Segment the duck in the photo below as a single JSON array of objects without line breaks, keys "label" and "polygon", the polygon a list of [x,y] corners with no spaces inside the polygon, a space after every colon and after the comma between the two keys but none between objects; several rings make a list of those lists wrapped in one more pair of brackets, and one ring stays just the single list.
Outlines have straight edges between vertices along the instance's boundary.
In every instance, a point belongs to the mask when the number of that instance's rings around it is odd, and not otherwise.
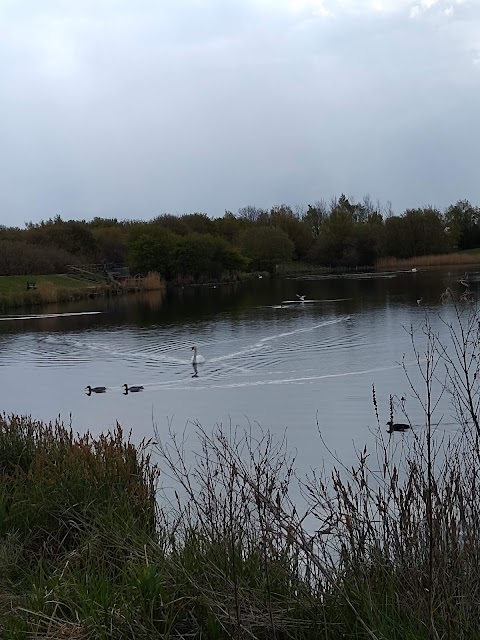
[{"label": "duck", "polygon": [[411,428],[411,425],[404,423],[396,423],[391,420],[386,423],[386,425],[390,428],[386,430],[388,433],[397,432],[403,432]]},{"label": "duck", "polygon": [[198,355],[197,351],[197,347],[195,345],[191,347],[193,351],[194,352],[191,359],[191,362],[193,365],[200,364],[204,363],[205,359],[202,355]]},{"label": "duck", "polygon": [[85,388],[89,396],[93,393],[105,393],[106,391],[106,387],[104,386],[100,386],[92,387],[88,384]]},{"label": "duck", "polygon": [[140,392],[144,390],[144,386],[140,385],[134,385],[128,386],[127,382],[123,385],[124,389],[124,392],[125,396],[129,392]]}]

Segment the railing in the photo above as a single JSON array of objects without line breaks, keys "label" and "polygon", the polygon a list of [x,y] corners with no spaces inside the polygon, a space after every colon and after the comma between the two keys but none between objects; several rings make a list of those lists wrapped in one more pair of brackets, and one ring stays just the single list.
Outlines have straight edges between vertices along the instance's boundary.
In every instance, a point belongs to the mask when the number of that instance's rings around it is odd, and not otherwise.
[{"label": "railing", "polygon": [[99,277],[107,281],[114,281],[129,277],[130,273],[128,267],[124,267],[113,263],[97,263],[93,264],[68,265],[68,273],[73,277],[94,281],[98,281]]}]

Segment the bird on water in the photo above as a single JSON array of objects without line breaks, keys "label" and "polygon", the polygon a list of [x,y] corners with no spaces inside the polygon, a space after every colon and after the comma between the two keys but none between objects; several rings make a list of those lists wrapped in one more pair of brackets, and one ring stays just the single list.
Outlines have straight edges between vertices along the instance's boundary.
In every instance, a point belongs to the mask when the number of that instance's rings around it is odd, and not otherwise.
[{"label": "bird on water", "polygon": [[404,423],[396,423],[391,420],[386,423],[389,428],[387,430],[388,433],[397,432],[403,432],[411,428],[411,425]]},{"label": "bird on water", "polygon": [[104,386],[100,386],[92,387],[88,384],[85,388],[87,392],[88,397],[89,396],[93,393],[105,393],[106,391],[106,387]]},{"label": "bird on water", "polygon": [[197,348],[194,344],[194,346],[192,346],[192,351],[194,352],[191,359],[191,363],[194,364],[201,364],[205,361],[204,357],[197,352]]},{"label": "bird on water", "polygon": [[133,385],[129,386],[125,382],[124,387],[124,394],[126,395],[130,392],[134,393],[143,391],[144,390],[144,386],[140,385]]}]

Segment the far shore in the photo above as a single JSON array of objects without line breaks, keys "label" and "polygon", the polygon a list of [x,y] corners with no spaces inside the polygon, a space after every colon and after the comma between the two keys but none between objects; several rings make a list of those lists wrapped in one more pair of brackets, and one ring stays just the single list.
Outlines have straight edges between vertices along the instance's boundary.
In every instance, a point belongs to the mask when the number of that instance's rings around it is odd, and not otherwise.
[{"label": "far shore", "polygon": [[332,268],[293,261],[285,264],[278,265],[275,274],[264,272],[238,274],[235,280],[212,280],[197,282],[188,280],[167,282],[158,273],[150,273],[143,277],[138,276],[126,278],[120,281],[108,282],[100,280],[93,282],[76,279],[67,274],[23,275],[0,276],[0,311],[16,308],[37,306],[52,303],[64,303],[97,297],[105,297],[164,289],[168,286],[207,285],[241,281],[254,278],[267,278],[272,275],[281,276],[299,276],[316,273],[324,275],[343,272],[380,270],[387,271],[395,270],[434,269],[445,267],[462,268],[480,265],[480,249],[466,252],[436,255],[417,256],[406,259],[384,258],[371,267],[354,267]]},{"label": "far shore", "polygon": [[4,311],[15,308],[25,308],[52,303],[66,303],[90,298],[116,296],[131,293],[164,289],[166,285],[164,280],[156,273],[150,273],[143,277],[130,277],[116,282],[94,281],[87,281],[74,278],[66,274],[22,275],[0,276],[0,310]]},{"label": "far shore", "polygon": [[389,257],[378,260],[375,266],[376,269],[390,270],[393,269],[397,270],[413,268],[421,268],[423,269],[450,266],[466,267],[480,265],[480,250],[473,250],[476,252],[462,252],[456,253],[435,255],[417,256],[406,259],[400,259]]}]

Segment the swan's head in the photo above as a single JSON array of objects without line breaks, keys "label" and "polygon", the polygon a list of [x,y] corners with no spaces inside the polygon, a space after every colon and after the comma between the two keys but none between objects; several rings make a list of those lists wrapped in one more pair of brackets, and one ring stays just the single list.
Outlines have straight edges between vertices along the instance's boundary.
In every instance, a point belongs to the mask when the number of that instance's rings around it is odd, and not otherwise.
[{"label": "swan's head", "polygon": [[194,344],[194,347],[193,345],[191,349],[195,351],[197,350],[197,348]]},{"label": "swan's head", "polygon": [[123,383],[123,387],[126,389],[124,390],[128,390],[128,384],[126,383],[124,385]]}]

